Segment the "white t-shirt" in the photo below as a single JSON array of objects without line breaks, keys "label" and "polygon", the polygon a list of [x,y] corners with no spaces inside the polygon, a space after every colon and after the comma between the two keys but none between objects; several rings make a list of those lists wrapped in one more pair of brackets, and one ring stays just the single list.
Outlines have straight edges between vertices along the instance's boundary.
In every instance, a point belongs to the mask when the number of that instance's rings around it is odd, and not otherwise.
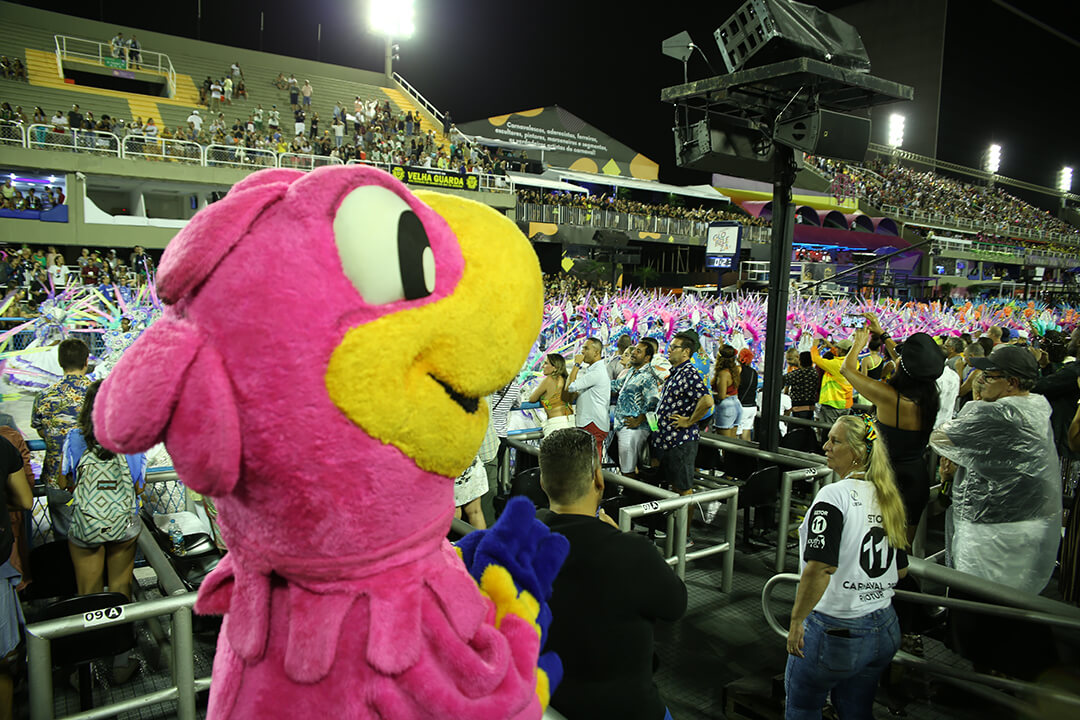
[{"label": "white t-shirt", "polygon": [[812,559],[837,568],[814,611],[839,618],[860,617],[889,606],[900,569],[908,567],[906,552],[891,547],[883,526],[874,486],[870,481],[849,477],[820,489],[800,528],[801,568]]},{"label": "white t-shirt", "polygon": [[193,113],[187,117],[187,121],[192,124],[196,132],[200,132],[202,127],[203,121],[202,117],[197,114]]},{"label": "white t-shirt", "polygon": [[939,394],[940,403],[939,410],[934,425],[934,429],[953,418],[961,384],[958,374],[952,369],[946,366],[936,382],[936,387]]}]

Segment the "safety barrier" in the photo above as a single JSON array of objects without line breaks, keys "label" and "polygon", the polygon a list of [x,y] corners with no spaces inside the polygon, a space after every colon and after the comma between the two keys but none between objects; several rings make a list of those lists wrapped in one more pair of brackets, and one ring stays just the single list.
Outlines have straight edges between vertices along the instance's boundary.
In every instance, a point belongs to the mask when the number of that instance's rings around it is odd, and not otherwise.
[{"label": "safety barrier", "polygon": [[[914,557],[909,557],[909,573],[915,577],[959,590],[1012,607],[901,590],[894,590],[897,598],[910,602],[957,609],[1047,625],[1073,631],[1080,630],[1080,609],[1035,595],[1026,594],[1015,589]],[[920,658],[903,651],[897,651],[892,662],[933,674],[936,678],[983,697],[1032,718],[1048,717],[1045,700],[1074,707],[1072,714],[1080,713],[1080,696],[1049,685],[1030,683],[999,676],[964,670]],[[771,629],[782,637],[787,638],[787,628],[777,621],[770,607],[772,592],[781,583],[799,583],[800,576],[792,573],[781,573],[768,580],[762,590],[761,605],[764,616]],[[997,690],[1006,690],[1042,699],[1043,703],[1029,704]]]},{"label": "safety barrier", "polygon": [[319,167],[330,165],[342,165],[344,164],[340,159],[332,157],[287,152],[278,154],[277,159],[279,167],[309,171]]},{"label": "safety barrier", "polygon": [[277,154],[272,151],[238,146],[231,146],[212,144],[205,147],[203,151],[203,165],[210,167],[236,167],[251,171],[278,166]]},{"label": "safety barrier", "polygon": [[444,122],[445,117],[443,113],[439,110],[430,102],[414,87],[409,83],[398,73],[394,71],[393,78],[405,92],[418,102],[440,123]]},{"label": "safety barrier", "polygon": [[0,144],[5,145],[9,145],[26,146],[26,131],[22,124],[6,120],[0,120]]},{"label": "safety barrier", "polygon": [[121,157],[121,145],[119,137],[109,132],[94,130],[67,129],[59,132],[52,125],[40,124],[31,124],[27,130],[25,137],[26,147],[33,149],[42,149],[68,151],[115,156]]},{"label": "safety barrier", "polygon": [[1054,231],[1040,231],[1016,226],[1009,223],[984,222],[958,216],[914,210],[890,205],[882,205],[881,210],[886,216],[911,222],[932,224],[945,228],[963,229],[1008,237],[1057,242],[1075,246],[1080,245],[1080,234],[1067,234]]},{"label": "safety barrier", "polygon": [[[24,129],[20,124],[0,125],[0,144],[9,144],[34,149],[71,151],[104,154],[133,159],[164,160],[209,167],[234,167],[254,172],[262,168],[281,167],[309,171],[319,167],[346,164],[337,157],[288,152],[279,154],[270,150],[233,145],[210,144],[205,146],[195,142],[142,135],[129,135],[122,141],[113,133],[86,130],[60,131],[51,125],[36,124]],[[475,173],[478,180],[477,189],[483,192],[514,193],[514,183],[509,177],[492,173]],[[364,164],[391,172],[391,164],[351,160],[347,164]],[[5,140],[4,132],[7,127],[13,128]]]},{"label": "safety barrier", "polygon": [[187,164],[201,165],[203,161],[203,147],[195,142],[143,135],[128,135],[123,139],[122,154],[123,158],[139,158],[151,160],[180,162]]},{"label": "safety barrier", "polygon": [[[668,519],[668,528],[665,549],[665,562],[675,567],[676,574],[681,578],[685,578],[685,568],[687,562],[716,554],[724,553],[721,589],[725,592],[730,592],[734,569],[734,554],[738,505],[738,488],[726,487],[685,496],[605,470],[602,475],[606,481],[657,499],[637,505],[619,508],[619,525],[621,530],[630,531],[632,519],[650,514],[675,511]],[[727,519],[724,542],[688,553],[686,549],[686,539],[689,527],[689,505],[713,501],[726,501]],[[518,435],[519,439],[508,439],[508,444],[515,449],[539,456],[539,448],[525,444],[524,439],[540,439],[540,433]]]},{"label": "safety barrier", "polygon": [[176,95],[176,73],[168,56],[158,52],[145,50],[141,48],[131,51],[127,48],[118,48],[114,51],[110,43],[106,43],[63,35],[54,35],[58,77],[64,77],[62,61],[66,59],[92,63],[122,71],[134,69],[159,74],[166,78],[169,98]]},{"label": "safety barrier", "polygon": [[833,471],[826,466],[826,459],[820,456],[783,448],[777,453],[762,450],[754,444],[739,439],[713,435],[707,436],[703,435],[699,441],[701,445],[748,456],[782,465],[792,466],[796,469],[781,473],[781,488],[778,511],[778,532],[775,565],[777,572],[783,571],[786,562],[787,548],[787,538],[790,527],[792,507],[792,489],[795,481],[810,480],[812,484],[812,497],[816,494],[820,486],[834,477]]}]

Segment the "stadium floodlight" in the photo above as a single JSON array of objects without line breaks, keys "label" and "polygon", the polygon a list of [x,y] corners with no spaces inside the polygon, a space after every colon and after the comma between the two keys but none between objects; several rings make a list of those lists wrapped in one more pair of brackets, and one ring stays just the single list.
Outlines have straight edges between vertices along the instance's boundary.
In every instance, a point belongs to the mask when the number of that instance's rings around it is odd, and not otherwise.
[{"label": "stadium floodlight", "polygon": [[986,160],[986,170],[992,174],[996,174],[999,170],[1001,157],[1001,146],[997,144],[991,144],[988,149]]},{"label": "stadium floodlight", "polygon": [[1058,181],[1058,188],[1062,193],[1066,193],[1070,192],[1072,184],[1073,168],[1066,166],[1060,171]]},{"label": "stadium floodlight", "polygon": [[51,184],[56,182],[57,179],[55,175],[50,175],[48,178],[48,182]]},{"label": "stadium floodlight", "polygon": [[415,31],[415,15],[414,0],[369,0],[370,4],[369,8],[370,12],[369,17],[371,28],[376,33],[399,39],[405,39],[411,37]]},{"label": "stadium floodlight", "polygon": [[892,113],[889,118],[888,145],[894,148],[898,148],[902,146],[904,137],[905,117],[896,113]]}]

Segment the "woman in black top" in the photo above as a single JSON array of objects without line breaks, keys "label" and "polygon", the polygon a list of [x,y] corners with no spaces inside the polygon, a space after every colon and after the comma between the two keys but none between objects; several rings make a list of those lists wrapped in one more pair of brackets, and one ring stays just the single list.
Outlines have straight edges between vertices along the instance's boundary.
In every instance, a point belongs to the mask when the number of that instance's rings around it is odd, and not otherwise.
[{"label": "woman in black top", "polygon": [[894,373],[888,382],[874,380],[861,373],[858,366],[858,355],[868,342],[870,332],[879,333],[887,342],[891,342],[872,313],[867,313],[869,329],[857,330],[853,338],[853,345],[841,368],[842,374],[860,394],[875,406],[878,426],[885,441],[904,503],[908,525],[908,542],[912,541],[922,513],[929,501],[930,476],[927,465],[923,458],[940,404],[936,381],[944,369],[944,355],[930,336],[923,333],[915,333],[906,340]]},{"label": "woman in black top", "polygon": [[784,382],[792,402],[791,415],[798,418],[813,419],[814,406],[818,401],[820,394],[820,377],[812,365],[812,359],[809,352],[799,352],[792,348],[787,355],[789,368],[784,377]]}]

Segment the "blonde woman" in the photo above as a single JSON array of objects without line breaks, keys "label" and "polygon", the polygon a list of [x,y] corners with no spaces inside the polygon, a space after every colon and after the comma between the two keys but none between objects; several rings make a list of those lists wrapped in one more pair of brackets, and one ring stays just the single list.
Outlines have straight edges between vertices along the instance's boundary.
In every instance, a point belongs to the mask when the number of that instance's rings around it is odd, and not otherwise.
[{"label": "blonde woman", "polygon": [[532,403],[540,402],[544,407],[547,417],[542,426],[544,438],[557,429],[575,427],[572,410],[564,397],[568,374],[564,357],[556,352],[547,355],[542,365],[544,378],[528,400]]},{"label": "blonde woman", "polygon": [[894,585],[907,574],[907,524],[903,501],[896,486],[887,448],[872,419],[864,416],[840,416],[832,426],[825,447],[828,465],[842,479],[820,489],[800,528],[800,556],[802,571],[787,637],[788,658],[785,676],[786,719],[820,718],[829,693],[840,718],[870,718],[878,678],[900,646],[900,627],[891,603]]}]

